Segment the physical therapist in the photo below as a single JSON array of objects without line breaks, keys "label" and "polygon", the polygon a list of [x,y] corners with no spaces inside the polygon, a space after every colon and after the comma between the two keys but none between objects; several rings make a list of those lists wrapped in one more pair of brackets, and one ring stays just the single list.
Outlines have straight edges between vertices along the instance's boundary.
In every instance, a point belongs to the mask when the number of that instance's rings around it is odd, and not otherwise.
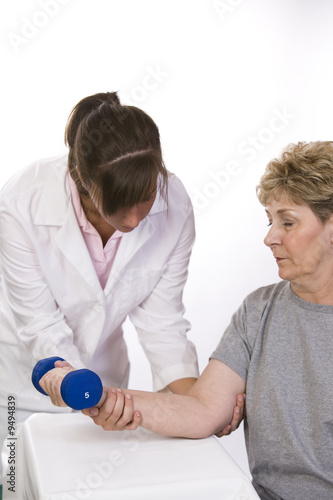
[{"label": "physical therapist", "polygon": [[99,373],[104,386],[126,387],[129,375],[129,364],[122,326],[128,316],[135,327],[151,367],[154,391],[159,391],[167,388],[175,393],[186,394],[198,376],[196,349],[186,336],[191,324],[183,317],[184,309],[182,298],[195,231],[191,202],[180,180],[167,171],[163,163],[158,128],[148,115],[136,107],[121,105],[116,93],[100,93],[82,99],[73,109],[68,120],[65,137],[69,150],[68,156],[46,159],[31,164],[12,178],[0,192],[0,263],[1,267],[0,316],[0,407],[1,427],[5,433],[8,397],[15,398],[17,421],[23,420],[33,412],[40,411],[60,412],[70,410],[53,406],[50,400],[36,391],[31,382],[31,372],[37,360],[52,356],[61,356],[74,369],[87,367]]},{"label": "physical therapist", "polygon": [[129,374],[129,362],[121,326],[128,315],[137,330],[140,341],[151,365],[154,391],[168,388],[174,392],[185,393],[198,377],[196,349],[185,335],[191,326],[183,317],[182,295],[195,233],[191,202],[180,180],[167,171],[163,163],[158,128],[148,115],[136,107],[121,105],[116,93],[100,93],[83,99],[74,107],[68,120],[65,137],[69,150],[68,156],[35,162],[13,177],[0,192],[0,249],[2,284],[1,309],[1,405],[7,407],[8,393],[16,397],[17,408],[35,411],[56,411],[55,407],[31,385],[31,371],[37,360],[54,355],[62,357],[76,369],[86,367],[98,371],[105,385],[126,386]]}]

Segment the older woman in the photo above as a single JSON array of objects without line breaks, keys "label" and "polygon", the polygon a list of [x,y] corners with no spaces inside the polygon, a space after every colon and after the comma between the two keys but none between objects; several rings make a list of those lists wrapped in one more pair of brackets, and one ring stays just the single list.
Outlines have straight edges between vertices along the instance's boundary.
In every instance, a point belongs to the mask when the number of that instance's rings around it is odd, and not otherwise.
[{"label": "older woman", "polygon": [[247,411],[245,431],[250,467],[255,488],[262,500],[331,500],[333,496],[333,275],[333,142],[315,142],[291,145],[284,151],[281,157],[270,162],[258,187],[258,196],[266,211],[270,227],[264,243],[272,250],[282,281],[259,289],[249,295],[235,314],[205,370],[187,396],[155,394],[132,391],[118,392],[111,390],[105,390],[106,401],[102,411],[95,409],[84,411],[105,429],[116,429],[128,423],[128,428],[135,428],[142,417],[141,425],[153,431],[169,435],[199,438],[207,436],[223,428],[230,419],[236,394],[247,390]]}]

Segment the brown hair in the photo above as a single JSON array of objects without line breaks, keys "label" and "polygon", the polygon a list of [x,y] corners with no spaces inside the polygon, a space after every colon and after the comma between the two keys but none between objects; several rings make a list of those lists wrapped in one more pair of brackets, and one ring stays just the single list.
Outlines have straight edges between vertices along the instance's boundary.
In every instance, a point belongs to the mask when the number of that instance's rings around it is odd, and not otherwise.
[{"label": "brown hair", "polygon": [[276,158],[269,162],[257,188],[257,195],[259,200],[262,205],[266,206],[271,198],[278,200],[283,196],[287,197],[289,201],[300,205],[305,204],[309,206],[317,217],[324,223],[329,219],[333,212],[333,141],[318,141],[316,142],[300,142],[296,144],[290,144],[282,153],[280,158]]},{"label": "brown hair", "polygon": [[133,106],[122,106],[116,92],[94,94],[83,99],[73,108],[68,120],[65,133],[65,143],[69,146],[68,168],[81,196],[85,197],[90,196],[99,199],[104,215],[113,215],[119,208],[130,207],[146,199],[158,180],[160,192],[167,192],[167,185],[168,173],[163,162],[159,132],[155,123],[145,112]]}]

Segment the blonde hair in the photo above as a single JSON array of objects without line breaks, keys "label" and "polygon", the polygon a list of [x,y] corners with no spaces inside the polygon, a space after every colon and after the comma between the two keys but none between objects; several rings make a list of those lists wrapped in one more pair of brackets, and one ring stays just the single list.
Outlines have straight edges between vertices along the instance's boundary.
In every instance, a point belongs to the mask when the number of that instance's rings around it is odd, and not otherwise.
[{"label": "blonde hair", "polygon": [[333,212],[333,141],[317,141],[315,142],[300,142],[288,145],[282,153],[280,158],[276,158],[269,162],[257,188],[257,195],[259,200],[262,205],[266,206],[271,198],[278,200],[285,195],[289,201],[301,205],[307,204],[314,213],[323,223],[327,221]]}]

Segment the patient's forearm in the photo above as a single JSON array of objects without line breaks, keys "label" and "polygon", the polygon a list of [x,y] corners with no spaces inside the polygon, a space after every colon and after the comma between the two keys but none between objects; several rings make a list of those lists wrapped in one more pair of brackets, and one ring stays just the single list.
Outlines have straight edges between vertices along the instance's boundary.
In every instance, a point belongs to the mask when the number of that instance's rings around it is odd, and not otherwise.
[{"label": "patient's forearm", "polygon": [[97,409],[91,409],[83,412],[93,418],[95,423],[102,426],[106,430],[116,430],[130,427],[134,429],[139,425],[147,429],[160,434],[193,438],[200,438],[219,433],[232,419],[234,404],[237,394],[245,393],[245,382],[239,375],[226,365],[217,360],[212,359],[198,380],[186,395],[145,392],[126,389],[120,390],[106,388]]},{"label": "patient's forearm", "polygon": [[134,411],[140,411],[142,418],[141,426],[151,431],[161,434],[173,436],[192,438],[202,438],[214,434],[226,426],[229,422],[231,418],[233,407],[226,408],[222,415],[206,401],[194,396],[169,394],[154,393],[130,390],[125,389],[124,392],[131,395],[133,400]]}]

